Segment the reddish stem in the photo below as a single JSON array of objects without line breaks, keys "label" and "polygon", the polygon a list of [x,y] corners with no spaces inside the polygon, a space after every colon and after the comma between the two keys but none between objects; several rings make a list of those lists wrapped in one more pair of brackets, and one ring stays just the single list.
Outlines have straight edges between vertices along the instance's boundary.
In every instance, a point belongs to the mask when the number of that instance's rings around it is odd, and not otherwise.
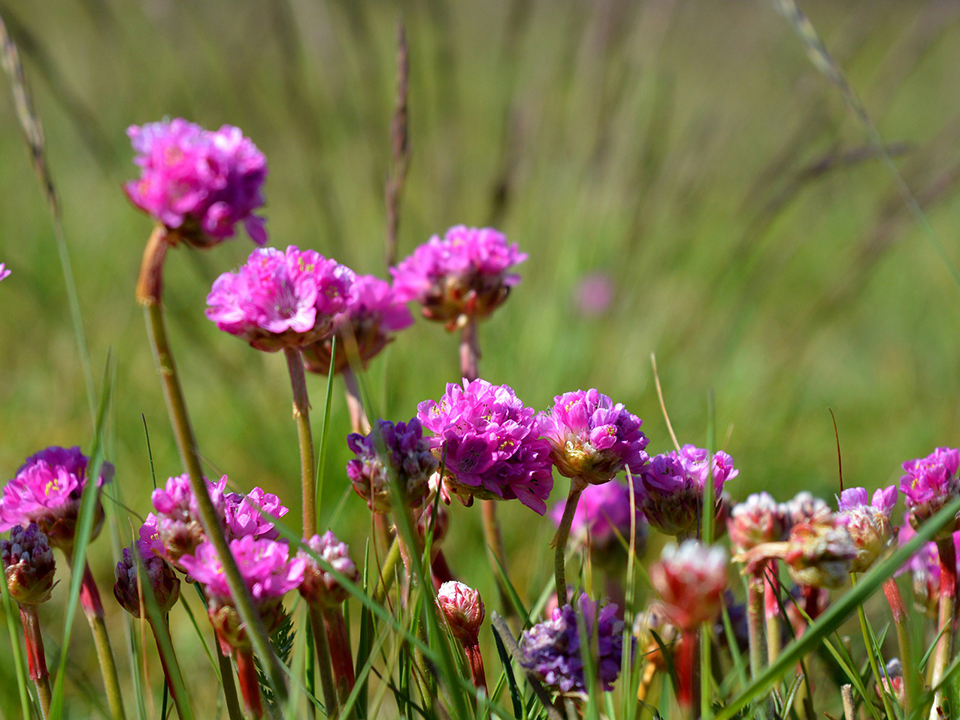
[{"label": "reddish stem", "polygon": [[235,651],[235,659],[239,684],[246,708],[254,718],[262,718],[264,713],[261,700],[258,678],[252,650],[248,649]]},{"label": "reddish stem", "polygon": [[894,622],[898,624],[902,622],[906,616],[906,611],[899,588],[892,577],[883,583],[883,590],[891,610]]},{"label": "reddish stem", "polygon": [[471,671],[473,682],[476,688],[483,689],[487,693],[487,687],[483,661],[478,642],[469,645],[465,644],[463,646]]},{"label": "reddish stem", "polygon": [[[935,687],[942,679],[952,652],[956,606],[957,568],[956,551],[952,536],[937,541],[941,572],[938,631],[940,635],[935,652],[930,684]],[[942,691],[937,690],[930,718],[936,718],[935,712],[942,699]]]},{"label": "reddish stem", "polygon": [[37,681],[49,677],[45,659],[44,647],[39,625],[37,610],[35,606],[20,605],[20,612],[23,628],[28,660],[28,669],[31,680]]},{"label": "reddish stem", "polygon": [[699,674],[697,666],[699,641],[697,630],[684,630],[682,635],[677,654],[678,689],[677,696],[678,703],[685,716],[689,717],[699,708],[696,696],[699,686]]},{"label": "reddish stem", "polygon": [[346,701],[355,685],[355,674],[351,652],[350,642],[347,632],[345,620],[341,608],[324,610],[323,615],[330,652],[331,663],[338,694],[342,704]]},{"label": "reddish stem", "polygon": [[455,580],[455,579],[448,565],[442,550],[437,550],[436,555],[431,563],[432,577],[435,589],[438,590],[443,583]]},{"label": "reddish stem", "polygon": [[81,586],[80,599],[81,606],[88,617],[94,617],[103,619],[105,616],[100,594],[88,563],[85,563],[84,568]]}]

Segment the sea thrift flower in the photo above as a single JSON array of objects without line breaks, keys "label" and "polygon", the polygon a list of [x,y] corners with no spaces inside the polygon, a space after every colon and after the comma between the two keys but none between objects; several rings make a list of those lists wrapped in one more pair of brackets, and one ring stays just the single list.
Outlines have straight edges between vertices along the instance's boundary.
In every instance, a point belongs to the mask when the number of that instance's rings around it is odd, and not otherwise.
[{"label": "sea thrift flower", "polygon": [[669,544],[662,551],[661,560],[650,568],[650,577],[654,587],[662,598],[667,614],[674,623],[684,631],[692,630],[700,623],[713,620],[721,608],[723,593],[727,585],[727,553],[722,547],[706,547],[694,540],[686,540],[681,545]]},{"label": "sea thrift flower", "polygon": [[[675,451],[655,456],[644,468],[639,477],[644,496],[643,511],[651,525],[666,534],[684,538],[694,535],[698,526],[704,499],[704,490],[711,473],[707,463],[708,452],[692,445],[684,445],[679,453]],[[716,503],[715,513],[721,505],[724,483],[738,475],[739,471],[733,468],[731,456],[720,450],[713,455],[713,473]]]},{"label": "sea thrift flower", "polygon": [[498,386],[481,379],[470,382],[464,380],[462,387],[451,382],[439,402],[429,400],[419,403],[418,416],[425,427],[436,435],[430,441],[436,455],[444,459],[444,482],[447,490],[469,505],[474,498],[506,500],[515,498],[541,515],[546,512],[546,502],[553,485],[549,443],[540,437],[534,409],[525,407],[509,386]]},{"label": "sea thrift flower", "polygon": [[803,523],[820,523],[829,522],[834,514],[829,505],[823,500],[806,491],[801,491],[791,500],[781,505],[781,509],[788,522],[788,527]]},{"label": "sea thrift flower", "polygon": [[[206,541],[195,496],[194,496],[188,474],[168,478],[164,488],[158,488],[153,491],[151,498],[156,513],[154,517],[156,532],[162,545],[166,559],[177,564],[182,556],[192,554],[199,545]],[[224,511],[224,494],[227,478],[224,474],[216,484],[204,478],[215,508],[221,516]]]},{"label": "sea thrift flower", "polygon": [[576,310],[582,317],[593,318],[603,316],[609,309],[615,296],[615,287],[609,276],[603,273],[593,273],[583,277],[576,289],[574,300]]},{"label": "sea thrift flower", "polygon": [[[938,448],[926,458],[911,460],[903,463],[904,474],[900,479],[900,490],[904,495],[910,524],[916,529],[943,507],[960,494],[960,479],[957,474],[960,463],[960,451],[952,448]],[[957,521],[942,528],[938,537],[943,539],[959,527]]]},{"label": "sea thrift flower", "polygon": [[438,592],[437,601],[438,608],[445,618],[452,633],[457,640],[466,645],[474,645],[478,643],[479,630],[485,616],[485,609],[479,592],[460,582],[450,581],[442,584]]},{"label": "sea thrift flower", "polygon": [[[640,509],[642,499],[635,489],[632,504],[630,488],[626,483],[615,480],[604,484],[588,486],[581,495],[572,522],[570,535],[579,542],[588,543],[595,559],[602,564],[612,568],[620,567],[624,556],[624,550],[631,537],[631,506],[634,512],[635,549],[638,554],[642,554],[648,532],[648,524]],[[550,513],[555,524],[560,525],[565,503],[559,502]]]},{"label": "sea thrift flower", "polygon": [[[338,373],[349,367],[350,359],[347,349],[355,343],[361,364],[365,368],[368,362],[385,348],[393,339],[393,334],[413,324],[413,318],[406,306],[397,298],[389,283],[374,276],[365,275],[356,277],[351,287],[345,309],[334,318],[334,333],[337,344],[334,372]],[[315,372],[325,374],[329,373],[333,337],[309,345],[302,350],[306,369]]]},{"label": "sea thrift flower", "polygon": [[[585,694],[591,690],[586,687],[581,654],[582,645],[599,651],[595,660],[598,679],[605,691],[610,691],[619,675],[622,654],[622,642],[623,622],[617,618],[617,605],[607,604],[601,607],[585,595],[580,595],[576,611],[570,604],[554,610],[550,620],[540,623],[524,633],[520,641],[521,664],[536,675],[545,685],[564,694]],[[578,615],[586,630],[586,637],[582,639],[578,626]]]},{"label": "sea thrift flower", "polygon": [[348,546],[336,538],[331,530],[322,535],[315,535],[305,542],[314,554],[301,550],[297,557],[304,562],[303,580],[299,587],[300,593],[308,603],[326,608],[332,608],[341,605],[349,596],[349,592],[341,586],[340,581],[329,572],[320,567],[314,556],[318,556],[336,571],[354,583],[359,583],[360,576],[356,566],[350,557]]},{"label": "sea thrift flower", "polygon": [[[899,572],[910,572],[912,578],[914,595],[917,607],[925,614],[932,618],[937,617],[940,592],[941,569],[939,557],[939,551],[936,542],[930,541],[921,546],[920,550],[912,556]],[[913,529],[908,522],[899,528],[898,539],[901,546],[907,543],[917,532]],[[954,533],[954,545],[960,550],[960,533]]]},{"label": "sea thrift flower", "polygon": [[0,540],[0,562],[11,597],[20,605],[37,605],[49,600],[54,586],[55,564],[53,553],[44,534],[40,530],[36,524],[31,524],[25,527],[18,525],[13,528],[9,540]]},{"label": "sea thrift flower", "polygon": [[865,488],[851,488],[843,491],[839,499],[840,512],[837,518],[844,524],[852,539],[857,551],[857,555],[853,562],[853,572],[865,572],[894,543],[896,536],[891,520],[892,511],[897,501],[898,493],[895,485],[875,491],[871,503]]},{"label": "sea thrift flower", "polygon": [[[0,533],[20,524],[36,523],[52,545],[68,552],[72,549],[80,507],[81,495],[87,479],[88,459],[78,448],[50,447],[28,458],[12,480],[8,482],[0,499]],[[97,483],[98,489],[113,477],[113,465],[104,462]],[[96,537],[102,525],[104,516],[102,506],[98,499],[92,537]]]},{"label": "sea thrift flower", "polygon": [[[881,674],[880,681],[883,691],[892,696],[902,708],[904,706],[905,696],[905,692],[902,662],[897,658],[893,658],[886,664],[885,671]],[[877,688],[878,695],[882,691]]]},{"label": "sea thrift flower", "polygon": [[520,281],[519,275],[509,272],[512,267],[527,259],[527,255],[519,252],[517,244],[508,245],[504,235],[491,228],[480,229],[457,226],[448,230],[443,239],[435,236],[390,271],[394,277],[394,289],[398,299],[404,302],[415,301],[421,305],[424,318],[446,323],[449,329],[455,329],[461,317],[479,319],[488,315],[506,299],[511,288]]},{"label": "sea thrift flower", "polygon": [[132,203],[168,228],[179,231],[180,237],[198,247],[212,246],[235,234],[235,225],[242,222],[248,234],[260,246],[268,240],[263,219],[252,214],[265,203],[260,190],[268,172],[265,157],[238,128],[225,125],[215,133],[178,118],[173,120],[129,127],[128,134],[136,154],[134,163],[141,168],[141,178],[123,187]]},{"label": "sea thrift flower", "polygon": [[[304,578],[306,562],[303,558],[290,559],[289,547],[284,543],[247,536],[230,542],[230,549],[268,632],[275,630],[283,619],[282,597],[288,592],[298,587]],[[180,562],[191,578],[203,585],[209,601],[208,613],[220,639],[221,647],[226,653],[231,649],[246,650],[250,647],[245,629],[235,608],[223,568],[214,546],[208,541],[198,546],[193,554],[181,557]]]},{"label": "sea thrift flower", "polygon": [[783,512],[782,508],[767,492],[749,495],[745,501],[734,506],[726,523],[732,546],[739,552],[743,552],[763,543],[784,540],[788,527],[788,521]]},{"label": "sea thrift flower", "polygon": [[0,263],[0,281],[6,279],[12,272],[6,268],[4,263]]},{"label": "sea thrift flower", "polygon": [[430,477],[437,469],[439,462],[431,453],[428,441],[424,439],[420,421],[414,417],[407,423],[399,422],[395,424],[389,421],[378,419],[369,435],[351,433],[347,439],[348,448],[358,456],[347,462],[346,470],[356,492],[365,500],[372,511],[386,514],[391,508],[391,484],[395,478],[403,492],[409,506],[414,507],[421,504],[428,491]]},{"label": "sea thrift flower", "polygon": [[760,562],[777,558],[785,562],[792,579],[799,585],[826,588],[838,587],[846,581],[857,556],[857,550],[842,518],[832,517],[823,522],[803,522],[793,526],[786,541],[761,544],[746,552],[734,557],[734,561],[745,563],[746,571],[752,573]]},{"label": "sea thrift flower", "polygon": [[223,511],[228,540],[247,536],[273,540],[277,539],[278,533],[274,527],[272,519],[282,517],[287,514],[288,508],[283,505],[277,495],[264,492],[260,487],[256,487],[247,494],[231,493],[224,496]]},{"label": "sea thrift flower", "polygon": [[128,548],[123,549],[122,561],[118,562],[115,571],[114,595],[120,605],[133,616],[139,618],[143,613],[140,600],[141,594],[138,577],[138,571],[140,567],[144,568],[146,581],[142,589],[143,597],[152,592],[161,616],[169,612],[179,599],[180,589],[180,581],[169,564],[157,555],[140,555],[139,560],[135,553],[140,553],[140,548],[136,545],[134,549]]},{"label": "sea thrift flower", "polygon": [[555,397],[553,409],[538,418],[540,433],[550,442],[552,459],[558,471],[564,476],[588,484],[604,484],[621,471],[628,470],[635,476],[639,474],[649,457],[643,450],[649,442],[640,429],[642,422],[640,418],[627,412],[622,404],[614,404],[611,399],[595,389],[570,392]]}]

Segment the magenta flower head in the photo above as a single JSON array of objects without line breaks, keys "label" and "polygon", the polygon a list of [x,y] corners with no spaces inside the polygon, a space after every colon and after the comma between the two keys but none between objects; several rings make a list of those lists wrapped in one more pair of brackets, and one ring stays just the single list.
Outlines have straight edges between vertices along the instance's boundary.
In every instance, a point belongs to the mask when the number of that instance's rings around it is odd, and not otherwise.
[{"label": "magenta flower head", "polygon": [[180,237],[196,247],[209,247],[233,236],[237,223],[243,223],[248,234],[260,246],[268,241],[263,219],[252,214],[263,205],[262,186],[267,174],[266,158],[238,128],[226,125],[213,133],[180,118],[173,120],[129,127],[128,131],[136,156],[133,162],[141,168],[141,178],[124,186],[125,192],[134,205],[171,230],[177,230]]},{"label": "magenta flower head", "polygon": [[876,490],[871,501],[865,488],[848,488],[840,494],[838,519],[844,524],[852,539],[857,551],[857,555],[853,562],[853,572],[865,572],[896,542],[896,533],[891,521],[892,512],[898,497],[897,485],[892,485]]},{"label": "magenta flower head", "polygon": [[284,251],[273,248],[259,248],[252,253],[247,262],[236,273],[226,272],[215,281],[207,299],[208,308],[206,314],[221,330],[241,338],[257,349],[272,352],[288,347],[300,348],[321,340],[332,331],[334,316],[344,310],[353,280],[353,271],[313,251],[290,246]]},{"label": "magenta flower head", "polygon": [[399,422],[395,424],[389,421],[378,419],[367,436],[352,432],[347,439],[348,448],[358,456],[348,462],[346,468],[347,474],[355,490],[366,502],[372,512],[387,513],[391,508],[392,484],[395,479],[402,491],[410,508],[421,504],[426,496],[429,486],[429,478],[437,469],[439,462],[432,454],[428,441],[424,438],[420,421],[414,417],[407,423]]},{"label": "magenta flower head", "polygon": [[[0,499],[0,533],[17,525],[37,524],[51,545],[67,552],[72,550],[80,507],[81,495],[87,479],[88,459],[78,448],[50,447],[28,458],[16,475],[6,486]],[[113,465],[103,462],[97,484],[98,489],[113,478]],[[91,540],[99,533],[104,517],[103,508],[98,498]]]},{"label": "magenta flower head", "polygon": [[11,274],[10,270],[6,268],[4,263],[0,263],[0,281],[4,280]]},{"label": "magenta flower head", "polygon": [[[631,536],[631,506],[634,513],[635,550],[638,555],[642,554],[648,532],[648,525],[640,507],[642,500],[639,490],[635,490],[632,504],[630,489],[626,483],[615,480],[604,484],[588,486],[581,495],[571,525],[571,536],[577,542],[588,544],[595,562],[611,570],[621,568]],[[565,503],[560,501],[551,512],[551,518],[558,527],[563,515]]]},{"label": "magenta flower head", "polygon": [[650,568],[651,582],[661,597],[666,611],[672,622],[683,630],[692,630],[702,622],[713,621],[719,613],[727,583],[727,555],[724,549],[718,546],[706,547],[691,538],[679,545],[669,544],[664,547],[660,561]]},{"label": "magenta flower head", "polygon": [[417,301],[422,307],[422,314],[427,319],[445,323],[448,329],[453,329],[466,318],[484,318],[506,300],[511,288],[520,281],[520,276],[509,271],[512,267],[527,259],[527,255],[519,252],[517,244],[508,244],[505,236],[492,228],[481,229],[456,226],[448,230],[443,239],[434,236],[392,270],[396,295],[402,302]]},{"label": "magenta flower head", "polygon": [[[952,448],[938,448],[926,458],[911,460],[903,463],[904,474],[900,479],[900,489],[905,499],[909,522],[916,529],[943,507],[960,494],[960,479],[957,474],[960,463],[960,451]],[[960,522],[955,521],[942,529],[938,537],[944,538],[954,531],[960,529]]]},{"label": "magenta flower head", "polygon": [[[160,613],[164,615],[170,611],[179,599],[180,589],[180,581],[169,564],[157,555],[143,555],[139,543],[133,548],[124,548],[121,560],[115,568],[114,596],[122,607],[135,617],[142,617],[144,608],[140,605],[141,591],[144,598],[152,592]],[[144,572],[145,581],[141,590],[139,578],[139,570],[142,566]]]},{"label": "magenta flower head", "polygon": [[[284,543],[247,536],[230,542],[230,549],[268,632],[275,630],[282,621],[283,613],[282,599],[286,593],[298,587],[304,578],[306,561],[301,558],[290,558],[289,547]],[[234,606],[221,562],[213,545],[207,541],[197,547],[194,554],[181,557],[180,562],[192,579],[203,585],[209,602],[208,613],[218,635],[222,649],[248,649],[250,645],[245,629]]]},{"label": "magenta flower head", "polygon": [[471,382],[464,379],[462,386],[450,383],[439,402],[428,400],[418,404],[418,415],[424,427],[436,434],[430,441],[435,453],[444,459],[445,489],[459,497],[468,506],[475,498],[503,500],[515,499],[542,515],[546,510],[546,502],[553,485],[549,442],[539,437],[539,428],[534,409],[525,407],[510,387],[493,385],[485,380],[478,379]]},{"label": "magenta flower head", "polygon": [[[156,488],[151,497],[155,512],[156,533],[163,548],[165,558],[174,564],[178,564],[181,556],[193,554],[196,548],[206,540],[201,521],[197,502],[190,484],[189,476],[185,474],[168,479],[164,488]],[[214,506],[222,516],[224,512],[224,492],[228,476],[222,476],[216,484],[205,479]]]},{"label": "magenta flower head", "polygon": [[[413,322],[413,318],[406,306],[397,298],[389,283],[374,276],[366,275],[356,277],[349,294],[346,309],[334,318],[334,334],[337,339],[337,350],[334,362],[334,373],[340,373],[350,365],[349,349],[355,344],[361,365],[365,368],[368,362],[382,351],[393,339],[393,334],[410,326]],[[302,349],[306,370],[326,375],[329,371],[333,338],[329,337]]]},{"label": "magenta flower head", "polygon": [[[611,690],[619,675],[621,665],[623,622],[617,618],[617,605],[611,604],[599,605],[584,594],[576,601],[577,609],[569,605],[554,609],[551,618],[524,632],[520,641],[521,664],[548,687],[563,694],[583,696],[590,691],[585,682],[581,648],[589,648],[589,652],[597,654],[594,658],[598,679],[606,692]],[[586,637],[582,637],[578,625],[578,615],[586,630]]]},{"label": "magenta flower head", "polygon": [[233,493],[225,494],[223,503],[224,517],[228,540],[249,536],[256,538],[275,540],[279,534],[273,523],[273,518],[280,518],[287,514],[288,508],[283,505],[277,495],[267,492],[256,486],[249,494]]},{"label": "magenta flower head", "polygon": [[322,535],[315,535],[305,542],[313,554],[301,550],[297,557],[305,562],[305,567],[303,580],[299,587],[300,594],[310,605],[318,605],[325,609],[340,606],[349,596],[349,592],[341,586],[339,579],[321,567],[313,555],[317,556],[341,575],[354,583],[359,583],[360,577],[357,567],[350,557],[348,545],[338,540],[331,530]]},{"label": "magenta flower head", "polygon": [[12,528],[10,540],[0,540],[0,562],[11,597],[20,605],[38,605],[50,599],[52,590],[55,585],[55,563],[53,554],[46,537],[34,523],[25,527],[18,525]]},{"label": "magenta flower head", "polygon": [[627,412],[622,404],[614,404],[611,399],[595,389],[570,392],[555,397],[553,409],[539,417],[540,432],[550,443],[553,463],[561,474],[583,484],[604,484],[623,470],[629,470],[634,476],[638,476],[649,457],[643,450],[649,442],[639,427],[643,424],[640,418]]},{"label": "magenta flower head", "polygon": [[739,552],[743,552],[763,543],[785,540],[789,527],[783,509],[769,494],[762,492],[750,495],[744,502],[734,506],[727,522],[728,533],[733,547]]},{"label": "magenta flower head", "polygon": [[[708,452],[692,445],[684,445],[679,453],[674,451],[656,456],[644,467],[640,475],[640,482],[644,496],[643,511],[651,525],[666,534],[683,538],[695,535],[704,499],[704,489],[710,476],[710,468],[707,462]],[[713,473],[716,503],[715,514],[721,511],[721,500],[725,482],[736,477],[740,471],[733,468],[731,456],[719,450],[713,456]]]},{"label": "magenta flower head", "polygon": [[479,630],[485,617],[485,609],[479,592],[462,583],[455,581],[449,581],[442,584],[437,593],[437,605],[454,637],[465,646],[477,645],[479,641]]}]

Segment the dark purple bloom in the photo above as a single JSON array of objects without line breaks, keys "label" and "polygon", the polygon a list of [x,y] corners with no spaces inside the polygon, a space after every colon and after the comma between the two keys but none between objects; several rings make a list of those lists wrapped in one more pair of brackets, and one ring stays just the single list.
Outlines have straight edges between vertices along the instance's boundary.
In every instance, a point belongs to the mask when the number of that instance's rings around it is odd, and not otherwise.
[{"label": "dark purple bloom", "polygon": [[[900,490],[904,494],[909,522],[916,529],[943,507],[960,494],[960,479],[957,474],[960,463],[960,451],[952,448],[938,448],[926,458],[911,460],[903,463],[904,474],[900,479]],[[946,526],[938,536],[944,538],[957,529],[958,522]]]},{"label": "dark purple bloom", "polygon": [[216,323],[219,329],[239,337],[257,349],[273,352],[285,347],[304,347],[322,339],[332,331],[334,316],[344,310],[354,276],[350,269],[311,250],[302,250],[290,245],[285,252],[274,248],[259,248],[252,253],[247,262],[236,273],[226,272],[215,281],[207,299],[207,317]]},{"label": "dark purple bloom", "polygon": [[349,593],[340,583],[339,579],[319,565],[314,557],[318,556],[335,570],[355,584],[361,580],[358,570],[349,553],[349,549],[346,544],[338,540],[331,530],[322,535],[315,535],[305,542],[314,555],[302,550],[298,554],[298,558],[305,562],[304,576],[299,588],[300,593],[308,603],[326,608],[338,607],[349,597]]},{"label": "dark purple bloom", "polygon": [[[144,598],[151,591],[162,616],[168,613],[179,599],[180,581],[169,564],[158,555],[143,555],[138,544],[135,549],[125,548],[121,560],[115,568],[114,596],[122,607],[135,617],[141,617],[143,613],[140,600],[142,591]],[[146,581],[141,591],[138,572],[141,565],[145,572]],[[135,552],[140,554],[139,563]]]},{"label": "dark purple bloom", "polygon": [[[571,537],[582,542],[588,542],[595,560],[605,565],[619,568],[622,564],[625,546],[629,544],[631,535],[631,495],[629,486],[623,482],[614,480],[601,485],[590,485],[581,494],[571,525]],[[648,531],[647,523],[640,508],[642,500],[639,491],[635,490],[633,499],[636,552],[641,555]],[[551,512],[551,518],[558,526],[562,518],[565,502],[559,502]]]},{"label": "dark purple bloom", "polygon": [[520,642],[521,664],[536,675],[545,685],[564,694],[590,692],[585,683],[578,615],[586,630],[586,646],[592,653],[595,647],[599,653],[594,658],[598,678],[604,690],[610,691],[619,675],[621,665],[623,622],[617,618],[617,605],[607,604],[601,607],[585,595],[580,595],[576,610],[570,605],[555,609],[550,620],[543,622],[524,632]]},{"label": "dark purple bloom", "polygon": [[461,316],[480,318],[487,316],[506,299],[511,287],[519,282],[520,276],[509,271],[512,267],[527,259],[527,255],[519,252],[517,244],[509,245],[504,235],[491,228],[480,229],[457,226],[448,230],[443,239],[434,236],[392,270],[396,295],[402,302],[415,301],[421,304],[423,316],[428,319],[446,323],[449,329],[453,329]]},{"label": "dark purple bloom", "polygon": [[379,418],[368,436],[351,433],[347,438],[348,448],[358,456],[347,462],[346,470],[356,492],[365,500],[372,511],[382,513],[390,512],[391,506],[391,485],[394,475],[411,507],[419,505],[427,494],[429,477],[437,470],[439,463],[431,451],[429,442],[424,438],[420,421],[415,418],[406,423],[400,422],[395,424]]},{"label": "dark purple bloom", "polygon": [[235,234],[235,225],[242,222],[251,238],[260,246],[268,240],[263,219],[252,214],[264,204],[262,189],[267,173],[266,161],[263,155],[239,128],[225,125],[213,133],[180,118],[174,120],[129,127],[128,134],[136,154],[134,163],[141,167],[141,179],[126,184],[124,189],[132,203],[167,227],[180,231],[180,236],[192,244],[201,247],[214,245]]},{"label": "dark purple bloom", "polygon": [[18,525],[11,529],[10,540],[0,540],[0,562],[10,594],[14,601],[22,605],[37,605],[49,600],[54,585],[55,567],[54,555],[45,536],[35,523],[25,527]]},{"label": "dark purple bloom", "polygon": [[535,411],[524,406],[510,387],[493,385],[481,379],[470,382],[464,380],[462,386],[450,383],[439,403],[429,400],[419,403],[418,415],[424,427],[436,434],[430,441],[437,455],[442,455],[445,463],[445,487],[469,505],[473,497],[502,500],[517,499],[541,515],[546,511],[546,502],[553,485],[549,443],[540,437]]},{"label": "dark purple bloom", "polygon": [[540,432],[550,442],[552,459],[560,474],[591,484],[605,483],[625,469],[637,476],[649,458],[643,450],[649,442],[640,429],[642,422],[640,418],[627,412],[622,404],[614,404],[611,399],[595,389],[570,392],[555,397],[553,409],[539,417]]}]

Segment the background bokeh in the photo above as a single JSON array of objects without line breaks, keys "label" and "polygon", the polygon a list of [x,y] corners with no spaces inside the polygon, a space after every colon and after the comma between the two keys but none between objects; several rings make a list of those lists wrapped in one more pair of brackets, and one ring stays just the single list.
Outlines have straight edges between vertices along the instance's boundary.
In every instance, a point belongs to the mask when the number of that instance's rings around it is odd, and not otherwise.
[{"label": "background bokeh", "polygon": [[[390,166],[390,122],[396,86],[396,21],[403,15],[409,40],[411,161],[402,205],[400,255],[453,224],[495,225],[530,255],[513,296],[481,329],[482,377],[513,386],[525,403],[544,409],[559,392],[596,386],[641,416],[654,453],[670,446],[653,384],[650,353],[656,353],[667,406],[681,442],[706,442],[708,393],[715,394],[717,436],[742,472],[729,488],[737,497],[764,488],[783,500],[803,487],[828,497],[839,490],[831,407],[839,423],[845,482],[873,488],[897,478],[900,461],[958,441],[960,291],[945,264],[914,224],[895,184],[836,89],[811,63],[793,31],[768,3],[599,0],[368,3],[303,0],[183,3],[159,0],[2,0],[0,11],[19,47],[45,130],[48,159],[60,196],[95,373],[99,379],[109,352],[117,363],[111,442],[123,504],[145,514],[152,485],[144,427],[148,428],[158,479],[181,472],[133,285],[151,222],[126,202],[119,185],[136,175],[124,129],[129,125],[180,115],[208,127],[238,124],[269,157],[268,224],[272,244],[314,248],[362,272],[385,274],[383,185]],[[960,8],[954,2],[804,2],[804,8],[845,70],[953,262],[960,262]],[[6,78],[0,98],[0,257],[15,274],[0,286],[0,476],[11,477],[26,456],[50,444],[90,446],[91,428],[49,213],[22,142]],[[298,455],[284,362],[219,332],[204,316],[205,296],[216,275],[241,263],[253,246],[244,237],[205,254],[177,249],[167,262],[166,299],[171,332],[203,456],[242,490],[258,484],[287,498],[297,517]],[[372,365],[367,378],[380,416],[404,421],[458,376],[457,338],[421,320]],[[548,579],[550,522],[515,502],[501,507],[514,581],[531,594]],[[476,510],[454,507],[448,555],[454,570],[494,597]],[[321,516],[328,522],[345,493],[347,413],[339,380],[334,387]],[[334,527],[361,555],[370,521],[363,502],[348,492]],[[581,283],[599,276],[612,292],[608,308],[583,308]],[[94,548],[94,567],[106,586],[112,552],[105,537]],[[325,380],[312,378],[314,418],[324,404]],[[114,506],[123,537],[135,517]]]}]

